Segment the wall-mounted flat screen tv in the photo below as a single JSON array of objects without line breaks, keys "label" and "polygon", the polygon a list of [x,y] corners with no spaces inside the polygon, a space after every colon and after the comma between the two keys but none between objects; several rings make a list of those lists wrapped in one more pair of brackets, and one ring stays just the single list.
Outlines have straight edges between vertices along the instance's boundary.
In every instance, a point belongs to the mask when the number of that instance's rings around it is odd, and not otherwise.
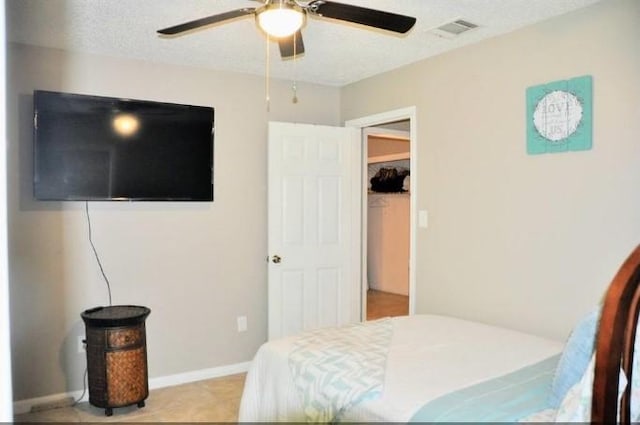
[{"label": "wall-mounted flat screen tv", "polygon": [[209,107],[43,91],[34,91],[34,197],[39,200],[49,200],[198,201],[213,201],[213,147],[214,109]]}]

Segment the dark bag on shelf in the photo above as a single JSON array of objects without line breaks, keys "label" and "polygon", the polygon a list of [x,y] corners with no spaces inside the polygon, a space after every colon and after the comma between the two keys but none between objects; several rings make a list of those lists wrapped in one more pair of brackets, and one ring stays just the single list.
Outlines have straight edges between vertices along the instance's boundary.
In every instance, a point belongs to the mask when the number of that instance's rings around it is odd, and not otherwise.
[{"label": "dark bag on shelf", "polygon": [[370,179],[371,185],[371,190],[375,192],[383,192],[387,193],[392,192],[403,192],[403,182],[405,177],[409,174],[408,170],[403,170],[399,171],[395,168],[380,168],[374,177]]}]

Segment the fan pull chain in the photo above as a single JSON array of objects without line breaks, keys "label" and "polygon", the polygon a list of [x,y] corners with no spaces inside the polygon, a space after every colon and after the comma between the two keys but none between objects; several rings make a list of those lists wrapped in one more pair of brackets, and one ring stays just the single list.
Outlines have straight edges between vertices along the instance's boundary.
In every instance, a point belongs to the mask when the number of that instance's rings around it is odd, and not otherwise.
[{"label": "fan pull chain", "polygon": [[297,86],[295,81],[294,80],[292,87],[293,94],[292,103],[296,104],[297,102],[298,104],[297,90]]},{"label": "fan pull chain", "polygon": [[297,54],[296,50],[297,46],[297,33],[296,31],[293,35],[293,68],[294,80],[292,86],[293,95],[292,99],[292,103],[296,104],[298,103],[297,90],[297,59],[296,54]]},{"label": "fan pull chain", "polygon": [[270,38],[267,33],[266,42],[266,66],[265,77],[266,109],[268,113],[270,110],[270,71]]}]

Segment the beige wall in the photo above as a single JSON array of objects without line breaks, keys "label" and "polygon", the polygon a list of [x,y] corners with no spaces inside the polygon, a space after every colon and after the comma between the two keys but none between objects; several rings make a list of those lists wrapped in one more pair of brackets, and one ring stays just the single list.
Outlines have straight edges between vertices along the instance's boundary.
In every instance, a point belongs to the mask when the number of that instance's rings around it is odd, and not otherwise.
[{"label": "beige wall", "polygon": [[[14,397],[18,400],[82,389],[82,377],[85,365],[84,355],[77,353],[77,337],[85,332],[79,314],[89,307],[108,304],[107,291],[89,245],[83,202],[37,202],[32,199],[32,90],[41,89],[213,106],[215,111],[214,203],[93,203],[89,204],[95,243],[112,286],[114,304],[142,304],[153,310],[147,321],[150,378],[250,361],[259,345],[266,340],[266,132],[268,119],[334,125],[339,123],[339,89],[299,84],[299,104],[291,104],[290,82],[272,81],[270,113],[266,112],[264,78],[88,55],[71,54],[56,50],[13,45],[9,51],[8,133],[8,185],[12,338]],[[248,332],[236,332],[236,316],[248,316]]]},{"label": "beige wall", "polygon": [[[597,303],[614,272],[633,247],[640,242],[640,1],[610,0],[534,26],[417,63],[342,88],[342,120],[346,120],[415,105],[417,109],[417,164],[420,172],[411,176],[419,181],[418,208],[429,210],[429,229],[420,229],[417,238],[417,311],[446,314],[500,324],[557,338],[564,338],[575,320]],[[533,156],[526,155],[525,89],[530,86],[587,74],[593,76],[594,114],[593,149],[589,151]]]}]

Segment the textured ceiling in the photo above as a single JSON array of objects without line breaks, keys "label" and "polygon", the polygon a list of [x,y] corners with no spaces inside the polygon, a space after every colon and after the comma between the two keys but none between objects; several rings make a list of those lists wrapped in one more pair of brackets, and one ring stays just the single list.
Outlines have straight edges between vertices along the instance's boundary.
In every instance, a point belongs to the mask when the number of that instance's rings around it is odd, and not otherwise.
[{"label": "textured ceiling", "polygon": [[[261,75],[265,75],[267,43],[251,17],[209,27],[178,38],[157,37],[156,30],[195,19],[243,7],[259,7],[256,1],[227,0],[7,0],[7,32],[10,41],[75,51]],[[281,61],[277,44],[271,43],[270,75],[276,78],[293,79],[327,85],[340,86],[456,48],[507,32],[602,0],[339,0],[346,3],[414,16],[418,22],[409,34],[400,36],[334,20],[310,17],[303,31],[306,53],[296,61]],[[429,31],[459,17],[480,26],[454,39],[440,38]]]}]

